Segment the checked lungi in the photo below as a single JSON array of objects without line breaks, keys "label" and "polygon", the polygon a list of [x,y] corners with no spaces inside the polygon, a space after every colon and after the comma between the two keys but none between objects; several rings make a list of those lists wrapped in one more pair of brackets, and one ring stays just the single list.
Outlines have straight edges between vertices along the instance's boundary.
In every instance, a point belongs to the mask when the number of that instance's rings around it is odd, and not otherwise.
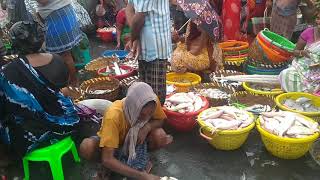
[{"label": "checked lungi", "polygon": [[155,93],[159,98],[161,104],[164,104],[166,95],[166,80],[167,64],[167,60],[158,59],[153,61],[149,62],[143,60],[139,60],[139,74],[140,80],[150,85]]}]

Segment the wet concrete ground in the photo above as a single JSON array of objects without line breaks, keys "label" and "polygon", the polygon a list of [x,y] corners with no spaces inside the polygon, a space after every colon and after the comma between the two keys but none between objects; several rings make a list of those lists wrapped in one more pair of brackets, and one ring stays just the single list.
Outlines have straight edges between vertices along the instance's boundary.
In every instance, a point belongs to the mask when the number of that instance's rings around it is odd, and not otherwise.
[{"label": "wet concrete ground", "polygon": [[[246,143],[240,149],[233,151],[221,151],[215,149],[199,136],[197,127],[190,133],[178,133],[169,127],[165,130],[174,136],[174,143],[167,147],[153,154],[152,158],[154,166],[152,172],[157,175],[164,176],[172,176],[182,180],[315,180],[320,179],[320,167],[313,160],[309,154],[297,160],[282,160],[274,157],[267,152],[262,143],[258,132],[254,129],[250,135]],[[89,164],[83,161],[79,164],[74,163],[70,154],[64,157],[63,161],[65,176],[67,180],[87,180],[90,175],[90,171],[85,171]],[[51,179],[50,171],[48,171],[49,167],[46,163],[31,163],[31,179],[38,180],[44,180]],[[115,46],[108,44],[104,44],[91,37],[91,52],[94,58],[98,56],[106,49],[110,49]],[[10,168],[9,179],[21,179],[23,172],[21,167],[22,163],[18,163]]]}]

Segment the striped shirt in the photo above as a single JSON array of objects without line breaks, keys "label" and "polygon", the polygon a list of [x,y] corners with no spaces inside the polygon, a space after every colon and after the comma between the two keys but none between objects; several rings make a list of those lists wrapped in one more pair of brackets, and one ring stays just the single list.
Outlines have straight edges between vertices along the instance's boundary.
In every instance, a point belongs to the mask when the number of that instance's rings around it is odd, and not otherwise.
[{"label": "striped shirt", "polygon": [[129,0],[128,2],[133,5],[136,12],[141,12],[146,13],[144,26],[142,30],[140,35],[141,47],[141,55],[139,58],[148,62],[153,61],[157,59],[168,59],[171,55],[172,51],[171,30],[170,11],[169,4],[169,0]]}]

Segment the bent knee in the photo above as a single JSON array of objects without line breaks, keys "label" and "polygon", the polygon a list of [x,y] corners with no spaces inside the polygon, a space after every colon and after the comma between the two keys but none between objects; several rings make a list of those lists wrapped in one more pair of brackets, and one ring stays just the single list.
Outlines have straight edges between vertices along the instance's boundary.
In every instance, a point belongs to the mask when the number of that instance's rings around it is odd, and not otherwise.
[{"label": "bent knee", "polygon": [[91,138],[85,138],[80,145],[79,152],[80,156],[85,159],[88,160],[92,160],[97,152],[99,147],[99,141],[97,139]]}]

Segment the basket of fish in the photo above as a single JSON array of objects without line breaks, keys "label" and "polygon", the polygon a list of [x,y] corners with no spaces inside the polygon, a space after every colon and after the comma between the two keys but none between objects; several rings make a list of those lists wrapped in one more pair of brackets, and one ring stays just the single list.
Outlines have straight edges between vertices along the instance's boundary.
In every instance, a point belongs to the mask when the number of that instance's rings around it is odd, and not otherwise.
[{"label": "basket of fish", "polygon": [[308,93],[296,92],[288,92],[290,93],[285,93],[280,95],[275,98],[275,101],[278,107],[283,110],[294,112],[310,117],[319,117],[320,115],[320,97]]},{"label": "basket of fish", "polygon": [[242,83],[244,89],[249,92],[253,94],[262,95],[272,96],[276,96],[283,93],[283,92],[280,85],[271,84],[253,83],[244,82],[243,85]]},{"label": "basket of fish", "polygon": [[261,138],[267,150],[273,155],[280,158],[287,159],[297,159],[301,157],[307,153],[316,139],[319,137],[319,126],[317,122],[308,117],[304,116],[300,114],[287,111],[281,111],[279,112],[270,112],[264,113],[258,118],[257,123],[257,128],[261,136]]},{"label": "basket of fish", "polygon": [[273,97],[271,96],[262,96],[255,94],[250,93],[245,91],[238,91],[240,92],[236,92],[230,96],[230,104],[234,106],[238,106],[249,112],[253,113],[254,114],[259,114],[263,112],[268,112],[272,110],[276,105],[276,104]]},{"label": "basket of fish", "polygon": [[239,75],[244,75],[244,73],[236,71],[230,70],[220,70],[216,72],[212,72],[209,76],[210,76],[210,80],[214,82],[217,82],[221,84],[231,86],[237,91],[242,91],[244,90],[241,82],[233,81],[221,79],[223,77]]},{"label": "basket of fish", "polygon": [[107,77],[103,77],[101,78],[96,78],[85,81],[81,84],[80,89],[82,89],[85,93],[85,98],[92,99],[105,99],[110,101],[114,101],[118,98],[120,90],[120,83],[118,79]]},{"label": "basket of fish", "polygon": [[112,66],[110,66],[104,67],[98,70],[97,73],[100,76],[105,77],[105,76],[110,77],[117,78],[115,79],[121,80],[135,75],[136,74],[136,70],[133,68],[129,66],[123,65],[117,65],[119,64],[115,62]]},{"label": "basket of fish", "polygon": [[76,103],[84,99],[84,91],[79,88],[70,86],[65,88],[64,88],[61,90],[64,95],[71,98],[73,101],[74,102]]},{"label": "basket of fish", "polygon": [[205,97],[209,100],[210,106],[210,107],[227,105],[229,102],[230,97],[235,91],[235,90],[232,86],[224,84],[222,84],[215,82],[211,82],[213,83],[202,83],[198,85],[196,85],[193,89],[193,91]]},{"label": "basket of fish", "polygon": [[96,77],[97,75],[97,71],[102,68],[106,68],[105,67],[113,65],[113,62],[117,62],[118,60],[118,58],[114,57],[100,57],[91,61],[85,66],[85,70],[89,73],[90,73],[91,76]]},{"label": "basket of fish", "polygon": [[188,92],[190,88],[191,87],[201,83],[201,78],[199,75],[192,73],[167,73],[166,78],[167,78],[166,83],[175,86],[177,92]]},{"label": "basket of fish", "polygon": [[253,114],[243,110],[237,108],[232,106],[222,106],[210,108],[202,112],[198,117],[197,121],[200,126],[199,132],[201,136],[207,140],[215,148],[221,150],[234,150],[240,148],[247,139],[250,132],[255,126],[255,121]]},{"label": "basket of fish", "polygon": [[185,132],[191,131],[196,125],[196,116],[209,107],[209,103],[207,99],[192,92],[188,92],[190,93],[177,93],[167,96],[163,109],[167,116],[167,123],[178,131]]}]

